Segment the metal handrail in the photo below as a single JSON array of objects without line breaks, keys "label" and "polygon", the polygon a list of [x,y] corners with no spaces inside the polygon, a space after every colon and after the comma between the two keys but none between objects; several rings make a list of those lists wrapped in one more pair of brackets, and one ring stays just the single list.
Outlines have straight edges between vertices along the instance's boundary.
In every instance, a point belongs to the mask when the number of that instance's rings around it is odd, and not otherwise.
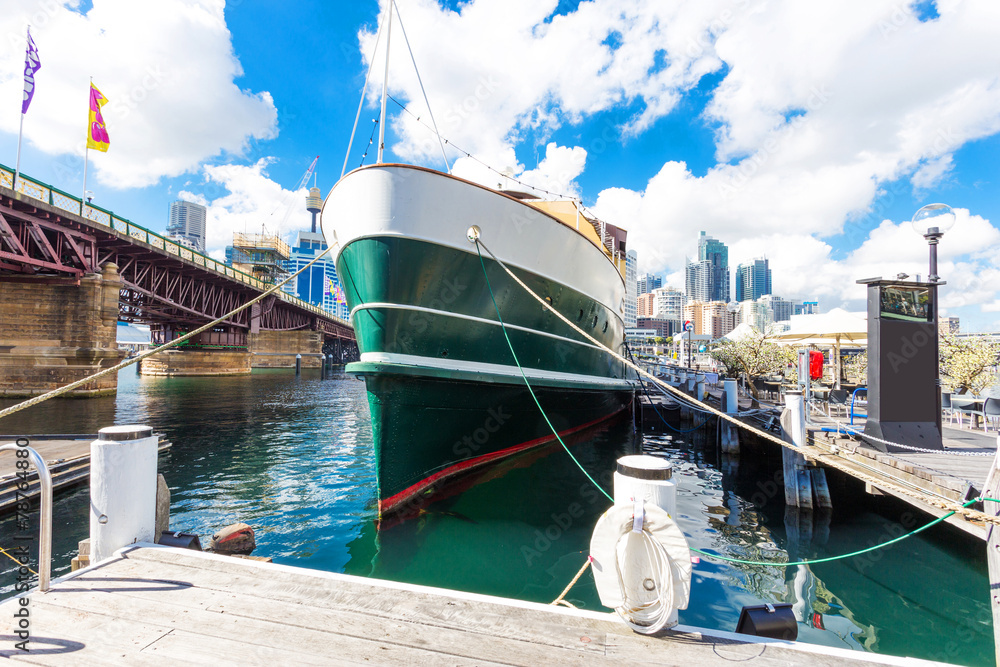
[{"label": "metal handrail", "polygon": [[34,465],[39,477],[41,496],[39,511],[40,534],[39,539],[39,567],[38,572],[39,590],[45,592],[49,590],[51,566],[52,516],[53,493],[51,476],[46,463],[36,450],[26,445],[20,445],[16,443],[8,443],[0,446],[0,451],[8,450],[14,452],[24,450],[28,452],[28,457]]}]

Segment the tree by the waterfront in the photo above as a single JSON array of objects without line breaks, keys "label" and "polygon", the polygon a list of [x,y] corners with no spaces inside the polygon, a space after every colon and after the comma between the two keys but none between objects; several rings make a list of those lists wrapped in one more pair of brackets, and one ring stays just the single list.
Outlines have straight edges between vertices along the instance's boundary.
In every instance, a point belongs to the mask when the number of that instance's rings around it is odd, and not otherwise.
[{"label": "tree by the waterfront", "polygon": [[864,350],[859,353],[851,355],[844,364],[845,371],[848,377],[863,383],[867,383],[867,377],[868,359],[867,350]]},{"label": "tree by the waterfront", "polygon": [[[777,332],[772,326],[762,332],[752,327],[749,334],[737,341],[725,339],[710,353],[712,358],[724,366],[726,376],[733,378],[744,376],[749,380],[758,376],[784,372],[788,364],[795,362],[796,353],[793,347],[779,344],[775,339]],[[756,398],[758,391],[748,382],[749,389]]]},{"label": "tree by the waterfront", "polygon": [[946,383],[957,393],[968,393],[979,394],[987,387],[992,385],[997,380],[997,365],[1000,358],[1000,342],[996,342],[985,336],[965,337],[961,338],[953,334],[946,334],[941,336],[939,345],[941,374]]}]

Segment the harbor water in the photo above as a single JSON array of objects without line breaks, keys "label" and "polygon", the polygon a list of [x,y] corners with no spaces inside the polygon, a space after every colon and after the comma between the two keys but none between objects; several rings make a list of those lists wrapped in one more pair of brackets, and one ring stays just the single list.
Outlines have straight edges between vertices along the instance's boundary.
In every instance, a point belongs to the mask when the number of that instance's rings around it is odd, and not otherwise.
[{"label": "harbor water", "polygon": [[[149,378],[128,369],[120,373],[118,397],[87,400],[53,400],[0,421],[0,434],[93,433],[105,425],[135,423],[150,425],[174,444],[158,465],[172,491],[171,528],[207,537],[223,526],[242,520],[255,528],[259,554],[285,564],[541,602],[553,601],[586,561],[593,526],[608,504],[557,444],[510,459],[447,487],[408,520],[376,523],[372,442],[364,384],[342,373],[324,381],[317,371],[258,370],[249,377],[197,378]],[[882,551],[829,563],[781,568],[716,562],[703,557],[693,567],[692,597],[680,623],[732,631],[743,605],[784,602],[794,604],[800,640],[830,646],[974,665],[993,665],[993,639],[984,546],[940,525]],[[817,527],[809,544],[795,544],[786,530],[783,492],[772,471],[750,457],[723,460],[710,428],[640,438],[626,419],[573,446],[573,452],[595,479],[609,489],[615,458],[638,449],[673,460],[678,488],[678,521],[693,547],[744,559],[777,561],[820,558],[850,552],[891,539],[929,521],[928,517],[888,504],[875,513],[854,502],[836,507],[827,527]],[[54,513],[53,574],[67,573],[78,542],[88,536],[88,491],[86,485],[57,495]],[[601,610],[592,577],[587,573],[566,597],[578,607]],[[13,593],[14,566],[0,557],[0,599]],[[0,518],[0,547],[8,548],[16,527],[10,516]]]}]

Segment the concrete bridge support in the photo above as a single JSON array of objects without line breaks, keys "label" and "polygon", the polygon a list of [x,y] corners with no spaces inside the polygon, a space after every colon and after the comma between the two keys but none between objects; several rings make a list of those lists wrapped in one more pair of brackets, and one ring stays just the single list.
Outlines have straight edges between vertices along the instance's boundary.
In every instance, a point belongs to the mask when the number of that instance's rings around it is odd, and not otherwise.
[{"label": "concrete bridge support", "polygon": [[[116,343],[119,293],[122,284],[116,264],[109,262],[104,265],[101,273],[88,274],[79,279],[47,277],[6,277],[0,283],[0,397],[29,397],[47,392],[118,363],[122,357]],[[89,397],[116,394],[117,377],[113,374],[74,390],[68,396]]]},{"label": "concrete bridge support", "polygon": [[185,348],[181,347],[170,349],[152,356],[141,361],[140,374],[152,376],[213,376],[246,375],[251,374],[250,353],[245,350],[224,350]]},{"label": "concrete bridge support", "polygon": [[[156,354],[141,361],[140,371],[141,375],[162,376],[211,376],[248,375],[251,371],[246,331],[235,327],[220,326],[216,329],[204,332],[178,346]],[[156,324],[151,327],[152,342],[158,346],[184,335],[189,330],[169,324]]]},{"label": "concrete bridge support", "polygon": [[321,331],[306,330],[284,331],[269,331],[265,330],[257,333],[249,333],[248,344],[251,355],[251,364],[253,368],[296,368],[296,355],[302,355],[302,368],[321,368],[322,360],[324,335]]}]

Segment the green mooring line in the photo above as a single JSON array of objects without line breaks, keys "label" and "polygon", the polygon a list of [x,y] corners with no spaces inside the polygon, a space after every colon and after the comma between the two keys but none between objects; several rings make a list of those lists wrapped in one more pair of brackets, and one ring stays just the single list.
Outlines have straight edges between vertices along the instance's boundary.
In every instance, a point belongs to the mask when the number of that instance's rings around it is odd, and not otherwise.
[{"label": "green mooring line", "polygon": [[[728,557],[689,547],[690,551],[709,558],[740,564],[780,567],[817,564],[850,558],[883,548],[904,540],[946,520],[958,512],[953,510],[945,515],[926,524],[906,534],[871,547],[841,555],[818,559],[786,562],[755,561]],[[593,485],[614,504],[614,499],[593,478],[571,452],[552,424],[537,398],[525,374],[510,340],[496,301],[477,239],[475,243],[486,282],[503,333],[514,360],[535,403],[549,427],[566,452]],[[981,501],[1000,502],[1000,500],[989,498],[977,498],[962,504],[963,508]]]},{"label": "green mooring line", "polygon": [[476,247],[488,289],[505,338],[514,360],[535,403],[553,434],[573,461],[598,490],[614,504],[614,498],[605,491],[591,476],[571,452],[554,427],[539,402],[526,376],[514,350],[498,307],[496,301],[481,252],[479,243],[477,239]]},{"label": "green mooring line", "polygon": [[[928,523],[921,527],[901,536],[868,548],[841,555],[818,559],[789,562],[778,562],[756,561],[732,558],[707,552],[691,547],[690,551],[712,558],[729,562],[752,565],[758,565],[780,567],[817,564],[845,559],[871,552],[904,540],[937,524],[944,521],[956,513],[956,511],[951,511],[945,515]],[[966,507],[980,501],[987,501],[1000,502],[991,498],[976,498],[965,503],[961,506]]]}]

